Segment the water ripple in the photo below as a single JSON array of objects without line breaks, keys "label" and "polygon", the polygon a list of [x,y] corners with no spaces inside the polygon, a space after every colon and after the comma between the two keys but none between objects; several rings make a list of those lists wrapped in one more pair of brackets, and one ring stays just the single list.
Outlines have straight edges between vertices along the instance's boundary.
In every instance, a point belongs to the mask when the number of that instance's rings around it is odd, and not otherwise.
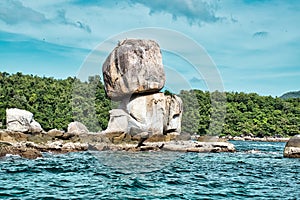
[{"label": "water ripple", "polygon": [[23,159],[19,157],[11,156],[0,159],[0,198],[11,199],[299,199],[300,177],[300,159],[293,159],[283,158],[282,153],[285,143],[241,142],[234,141],[238,153],[199,154],[195,153],[160,152],[142,152],[138,153],[120,152],[83,152],[58,155],[45,153],[43,158],[32,160]]}]

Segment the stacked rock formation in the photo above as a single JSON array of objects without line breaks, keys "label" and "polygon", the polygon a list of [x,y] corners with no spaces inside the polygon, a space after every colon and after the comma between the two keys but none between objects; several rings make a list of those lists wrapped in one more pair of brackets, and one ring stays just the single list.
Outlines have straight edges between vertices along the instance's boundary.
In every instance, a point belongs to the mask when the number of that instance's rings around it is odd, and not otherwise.
[{"label": "stacked rock formation", "polygon": [[117,100],[121,102],[119,109],[114,109],[110,111],[110,119],[106,133],[127,133],[133,136],[140,134],[145,135],[145,133],[152,135],[166,135],[170,133],[180,134],[181,130],[182,106],[182,101],[177,95],[166,95],[159,91],[164,87],[165,81],[165,74],[162,62],[162,57],[159,45],[155,42],[151,40],[127,39],[118,44],[118,45],[110,54],[104,63],[102,68],[106,92],[109,98],[113,100]]}]

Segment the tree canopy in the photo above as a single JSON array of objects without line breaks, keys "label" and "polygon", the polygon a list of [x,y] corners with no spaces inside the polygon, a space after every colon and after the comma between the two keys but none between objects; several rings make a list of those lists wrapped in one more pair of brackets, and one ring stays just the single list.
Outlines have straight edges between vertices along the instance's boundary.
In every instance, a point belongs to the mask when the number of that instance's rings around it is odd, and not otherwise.
[{"label": "tree canopy", "polygon": [[100,76],[96,76],[90,77],[88,81],[83,82],[76,78],[70,77],[61,81],[53,78],[41,77],[30,75],[23,75],[22,73],[18,73],[10,75],[5,72],[0,73],[0,120],[4,126],[6,123],[6,108],[16,108],[28,110],[34,114],[35,120],[39,122],[46,131],[54,128],[61,129],[66,129],[68,124],[73,121],[79,121],[83,123],[88,127],[90,131],[98,131],[106,128],[109,118],[109,112],[111,105],[110,100],[106,97],[103,85],[100,80]]},{"label": "tree canopy", "polygon": [[[226,92],[226,101],[221,102],[220,106],[216,106],[212,107],[212,100],[218,102],[215,97],[217,91],[211,93],[198,90],[191,90],[189,91],[181,91],[179,95],[182,99],[184,108],[183,119],[183,131],[202,135],[209,134],[213,135],[217,133],[222,136],[228,135],[237,136],[254,136],[258,137],[271,136],[292,136],[300,133],[300,98],[286,99],[282,99],[277,97],[265,96],[259,96],[258,94],[254,93],[247,94],[242,92]],[[214,115],[225,115],[225,120],[220,119],[222,130],[214,132],[213,128],[208,127],[212,125],[211,116],[214,113],[218,113]]]}]

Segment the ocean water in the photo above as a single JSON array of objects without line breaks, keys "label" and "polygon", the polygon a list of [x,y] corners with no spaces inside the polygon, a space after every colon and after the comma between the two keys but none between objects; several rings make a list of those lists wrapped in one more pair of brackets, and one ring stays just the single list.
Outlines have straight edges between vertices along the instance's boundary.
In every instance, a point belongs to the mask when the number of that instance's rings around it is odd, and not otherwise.
[{"label": "ocean water", "polygon": [[85,152],[64,154],[58,155],[45,153],[43,158],[32,160],[23,159],[16,156],[8,156],[0,159],[0,199],[300,199],[300,159],[283,158],[282,154],[285,143],[248,142],[233,141],[238,152],[234,153],[190,153],[168,152],[140,152],[136,153],[124,152]]}]

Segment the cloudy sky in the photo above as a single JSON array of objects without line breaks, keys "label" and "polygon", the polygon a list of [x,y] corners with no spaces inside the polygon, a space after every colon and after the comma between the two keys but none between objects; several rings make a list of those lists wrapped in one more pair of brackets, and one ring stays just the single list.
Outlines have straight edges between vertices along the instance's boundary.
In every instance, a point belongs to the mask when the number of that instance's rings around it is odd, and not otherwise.
[{"label": "cloudy sky", "polygon": [[[300,1],[250,0],[150,0],[96,0],[92,1],[84,0],[0,0],[0,71],[15,73],[19,71],[25,74],[34,74],[59,78],[65,78],[69,76],[77,76],[90,58],[93,51],[96,56],[93,61],[96,68],[100,69],[105,58],[117,43],[114,39],[120,39],[128,37],[126,33],[139,29],[141,38],[157,39],[163,49],[163,58],[168,80],[166,87],[176,92],[181,89],[196,88],[206,90],[210,89],[211,80],[205,75],[208,71],[214,73],[215,81],[221,81],[226,91],[235,91],[254,92],[264,95],[278,96],[288,91],[299,90],[300,82],[300,28],[299,24],[300,16]],[[204,60],[208,58],[212,60],[207,66]],[[203,49],[201,53],[194,44]],[[134,36],[139,37],[136,30]],[[181,35],[181,40],[175,37]],[[208,54],[204,58],[203,53]]]}]

